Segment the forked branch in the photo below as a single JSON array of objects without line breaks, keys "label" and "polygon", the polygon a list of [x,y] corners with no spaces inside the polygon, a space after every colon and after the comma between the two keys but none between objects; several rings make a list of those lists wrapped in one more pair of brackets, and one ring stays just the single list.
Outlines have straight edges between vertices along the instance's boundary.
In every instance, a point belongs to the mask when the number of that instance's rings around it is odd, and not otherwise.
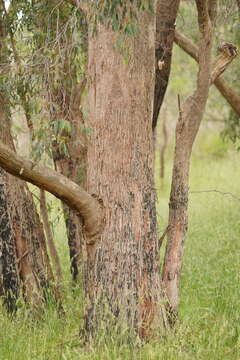
[{"label": "forked branch", "polygon": [[[212,75],[212,80],[214,84],[223,96],[233,109],[239,117],[240,115],[240,96],[228,85],[226,81],[219,77],[220,75],[219,73],[217,78],[215,75],[213,80],[213,72]],[[176,29],[175,34],[175,38],[174,40],[177,45],[189,55],[198,62],[198,56],[199,50],[197,46],[189,39],[178,31]],[[230,56],[229,60],[231,59],[230,63],[231,62],[235,56]],[[228,44],[231,45],[232,47],[232,44]]]}]

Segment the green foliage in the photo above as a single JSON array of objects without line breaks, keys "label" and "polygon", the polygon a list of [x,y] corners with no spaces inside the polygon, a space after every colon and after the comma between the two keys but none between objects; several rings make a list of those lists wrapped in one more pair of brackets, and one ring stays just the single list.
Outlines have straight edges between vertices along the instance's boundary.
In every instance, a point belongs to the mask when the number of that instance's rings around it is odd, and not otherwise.
[{"label": "green foliage", "polygon": [[98,23],[103,23],[111,28],[115,31],[122,32],[129,35],[134,35],[136,30],[139,11],[153,11],[153,4],[151,0],[99,0],[91,2],[91,12],[92,16],[91,21],[93,28],[95,31]]}]

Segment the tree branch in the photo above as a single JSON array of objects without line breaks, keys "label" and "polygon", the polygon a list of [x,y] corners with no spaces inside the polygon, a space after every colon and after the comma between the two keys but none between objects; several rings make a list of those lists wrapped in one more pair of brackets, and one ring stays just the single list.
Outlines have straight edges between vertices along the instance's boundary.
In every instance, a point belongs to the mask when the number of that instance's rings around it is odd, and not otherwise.
[{"label": "tree branch", "polygon": [[83,218],[84,226],[87,235],[87,239],[90,243],[94,242],[94,236],[98,234],[101,228],[103,216],[102,209],[98,201],[79,186],[64,176],[49,168],[40,165],[30,160],[27,160],[13,152],[0,141],[0,166],[8,172],[45,190],[51,193],[66,203],[72,208],[78,211],[79,215]]},{"label": "tree branch", "polygon": [[[218,78],[213,79],[214,84],[223,96],[233,109],[239,117],[240,115],[240,97],[223,79],[218,77]],[[199,50],[197,46],[189,39],[178,31],[176,29],[175,34],[175,38],[174,40],[177,45],[194,59],[198,62],[198,56]]]},{"label": "tree branch", "polygon": [[211,83],[215,83],[213,82],[225,71],[227,67],[237,55],[238,54],[236,46],[230,43],[226,42],[225,42],[218,48],[220,52],[214,63],[212,72],[211,77]]}]

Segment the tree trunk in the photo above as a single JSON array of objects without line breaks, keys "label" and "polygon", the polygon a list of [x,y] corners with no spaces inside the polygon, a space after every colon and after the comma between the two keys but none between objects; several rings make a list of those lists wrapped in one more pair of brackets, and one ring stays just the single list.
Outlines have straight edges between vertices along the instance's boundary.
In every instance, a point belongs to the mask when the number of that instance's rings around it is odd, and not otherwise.
[{"label": "tree trunk", "polygon": [[[52,274],[48,263],[43,245],[45,242],[43,231],[31,193],[25,183],[8,174],[6,176],[6,189],[9,206],[9,214],[11,221],[13,231],[15,235],[15,249],[17,256],[17,261],[19,276],[23,285],[23,294],[26,300],[29,304],[36,305],[42,304],[49,287],[49,281],[52,280]],[[14,145],[12,139],[10,129],[10,121],[6,113],[2,111],[0,114],[0,121],[1,125],[0,138],[6,144],[14,150]],[[1,109],[5,109],[8,105],[1,97]]]},{"label": "tree trunk", "polygon": [[7,199],[6,182],[6,174],[4,170],[0,168],[0,270],[1,296],[3,296],[5,305],[6,305],[8,311],[12,312],[16,310],[16,302],[19,296],[20,290],[20,284],[17,266],[16,246],[16,242],[15,235],[13,229],[9,212],[9,204]]},{"label": "tree trunk", "polygon": [[62,272],[60,260],[54,241],[53,236],[52,230],[49,222],[48,215],[47,205],[45,192],[44,190],[40,190],[40,209],[41,217],[42,219],[48,245],[49,251],[55,268],[58,287],[61,283],[62,279]]},{"label": "tree trunk", "polygon": [[[71,132],[68,136],[68,139],[66,145],[68,150],[68,154],[63,154],[60,149],[59,145],[55,141],[53,148],[53,157],[56,169],[62,174],[70,179],[84,188],[86,187],[86,175],[87,153],[87,141],[84,132],[84,126],[85,126],[82,112],[80,108],[81,100],[81,96],[85,86],[85,84],[81,87],[77,87],[77,79],[76,84],[75,92],[77,95],[73,98],[77,99],[71,103],[65,104],[66,109],[61,111],[61,116],[71,124]],[[63,202],[63,211],[66,224],[69,248],[70,258],[71,263],[70,268],[74,282],[78,279],[80,262],[81,257],[83,238],[82,223],[81,219],[74,210],[70,208],[65,204]],[[52,115],[54,119],[59,119],[59,114]]]},{"label": "tree trunk", "polygon": [[129,57],[126,64],[115,46],[117,35],[103,26],[99,26],[97,34],[89,40],[89,116],[88,127],[93,130],[88,146],[88,162],[87,185],[88,192],[94,195],[102,205],[105,213],[105,225],[97,242],[93,244],[87,240],[88,263],[85,272],[85,285],[90,304],[86,316],[85,329],[90,333],[97,329],[106,321],[120,322],[131,330],[135,329],[142,339],[150,334],[151,329],[162,324],[164,318],[160,304],[161,294],[161,284],[159,274],[159,250],[158,246],[153,171],[152,120],[152,103],[154,84],[154,15],[144,14],[139,22],[140,33],[134,39],[130,37],[125,45],[129,48]]},{"label": "tree trunk", "polygon": [[154,103],[153,117],[152,124],[153,132],[156,127],[159,114],[166,90],[167,88],[171,67],[172,50],[173,46],[175,30],[175,24],[180,0],[167,1],[163,0],[158,0],[157,2],[156,19],[157,17],[156,28],[156,36],[155,43],[156,41],[155,58],[155,69],[156,73],[155,78]]},{"label": "tree trunk", "polygon": [[182,107],[179,99],[179,117],[176,129],[176,138],[171,190],[169,205],[169,213],[168,238],[163,269],[163,283],[169,303],[169,310],[170,320],[174,321],[178,311],[179,295],[179,283],[183,258],[184,242],[188,224],[188,198],[189,176],[190,160],[193,144],[197,134],[203,114],[207,100],[210,84],[214,82],[217,78],[237,54],[230,51],[232,46],[230,43],[228,49],[223,48],[212,69],[212,64],[211,55],[216,14],[217,5],[217,1],[213,0],[206,1],[204,0],[197,0],[196,3],[198,11],[198,19],[201,38],[199,48],[199,69],[197,81],[197,87],[192,96],[188,97]]}]

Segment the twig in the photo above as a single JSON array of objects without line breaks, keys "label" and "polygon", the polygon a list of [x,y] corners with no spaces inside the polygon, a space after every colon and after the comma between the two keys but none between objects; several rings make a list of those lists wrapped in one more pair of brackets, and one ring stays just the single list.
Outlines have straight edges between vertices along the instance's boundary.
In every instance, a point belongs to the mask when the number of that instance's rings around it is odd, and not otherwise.
[{"label": "twig", "polygon": [[164,231],[162,235],[159,240],[159,249],[160,249],[164,239],[170,229],[171,226],[169,224]]},{"label": "twig", "polygon": [[239,197],[236,195],[230,192],[224,192],[214,189],[210,190],[206,190],[192,191],[188,192],[191,194],[204,193],[216,193],[220,194],[224,196],[230,196],[237,201],[240,201],[240,197]]}]

